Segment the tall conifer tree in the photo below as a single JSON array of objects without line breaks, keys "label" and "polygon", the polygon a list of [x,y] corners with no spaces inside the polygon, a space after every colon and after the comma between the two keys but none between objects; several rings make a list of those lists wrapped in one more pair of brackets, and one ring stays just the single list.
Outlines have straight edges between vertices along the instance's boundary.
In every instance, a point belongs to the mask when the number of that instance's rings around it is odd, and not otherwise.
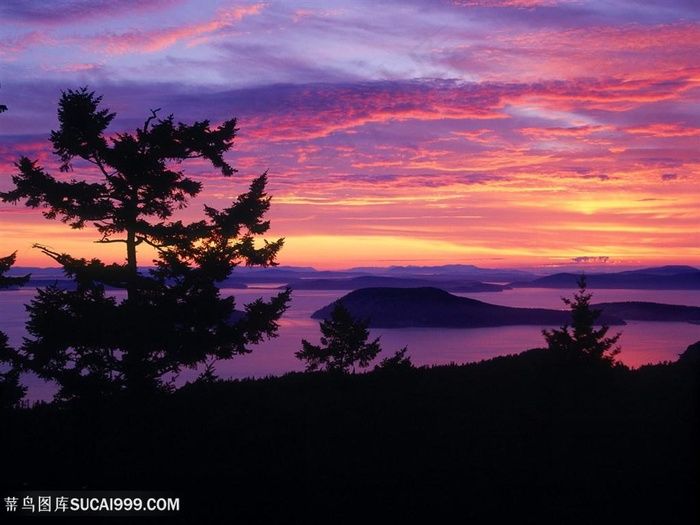
[{"label": "tall conifer tree", "polygon": [[[25,368],[59,384],[61,398],[92,397],[120,392],[143,395],[165,388],[169,379],[184,368],[249,352],[249,345],[276,335],[279,319],[288,304],[289,290],[267,301],[259,300],[245,306],[244,315],[234,315],[235,299],[221,296],[217,284],[227,279],[237,264],[273,266],[284,239],[256,244],[255,239],[268,231],[271,223],[263,219],[271,204],[266,192],[267,174],[255,178],[247,190],[222,211],[205,205],[203,219],[187,223],[173,215],[202,191],[202,183],[186,175],[181,167],[191,158],[206,162],[225,178],[237,172],[223,157],[232,146],[237,131],[235,118],[213,127],[207,119],[189,125],[175,122],[172,115],[160,119],[155,109],[135,132],[106,132],[116,115],[101,106],[101,98],[85,88],[63,92],[58,105],[59,130],[50,133],[55,155],[59,156],[61,176],[51,175],[34,161],[23,156],[18,162],[13,189],[0,195],[3,201],[42,209],[46,219],[59,220],[78,230],[91,225],[99,234],[96,243],[116,243],[124,247],[124,262],[107,264],[98,258],[77,258],[37,244],[38,249],[61,265],[76,286],[69,290],[54,286],[41,290],[29,306],[28,337],[17,356]],[[150,246],[157,254],[151,269],[144,268],[138,258],[139,246]],[[72,175],[74,166],[93,172],[79,180]],[[110,287],[126,291],[123,301],[106,292]]]}]

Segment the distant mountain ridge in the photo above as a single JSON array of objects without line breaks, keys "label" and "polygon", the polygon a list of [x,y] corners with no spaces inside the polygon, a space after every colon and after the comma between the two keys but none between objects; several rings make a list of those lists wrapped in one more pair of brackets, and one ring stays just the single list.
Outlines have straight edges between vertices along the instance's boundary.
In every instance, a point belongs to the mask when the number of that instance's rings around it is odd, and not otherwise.
[{"label": "distant mountain ridge", "polygon": [[675,275],[689,273],[695,273],[700,271],[700,269],[687,265],[667,265],[665,266],[644,268],[635,270],[630,270],[618,272],[620,274],[634,274],[657,275]]},{"label": "distant mountain ridge", "polygon": [[535,279],[536,275],[527,271],[516,269],[499,269],[483,268],[468,264],[449,264],[437,266],[400,266],[378,267],[358,267],[347,270],[348,272],[397,277],[432,278],[438,277],[467,279],[481,281],[510,282],[510,281]]},{"label": "distant mountain ridge", "polygon": [[[496,269],[480,268],[473,265],[456,264],[439,266],[415,266],[361,267],[335,271],[317,270],[311,267],[280,266],[266,268],[244,267],[236,268],[229,279],[221,283],[221,287],[243,288],[252,283],[289,284],[298,289],[352,289],[375,286],[432,286],[459,292],[498,291],[488,287],[497,282],[501,290],[505,287],[562,288],[575,288],[577,280],[583,272],[579,271],[560,272],[544,276],[516,269]],[[685,265],[669,265],[606,273],[585,273],[590,288],[700,290],[700,269]],[[31,274],[30,286],[44,286],[55,281],[68,281],[61,268],[14,267],[8,274],[13,276]],[[313,280],[326,280],[314,285]],[[329,288],[340,284],[341,288]]]},{"label": "distant mountain ridge", "polygon": [[336,279],[299,279],[279,288],[289,287],[293,289],[304,290],[354,290],[362,288],[375,287],[413,288],[430,287],[435,287],[452,292],[470,293],[485,292],[497,292],[507,288],[506,286],[481,282],[461,280],[429,279],[393,277],[383,276],[359,276],[359,277]]},{"label": "distant mountain ridge", "polygon": [[[689,266],[665,266],[611,273],[585,274],[588,288],[609,289],[649,289],[684,290],[700,290],[700,270]],[[569,273],[558,273],[528,281],[521,281],[510,283],[513,288],[575,288],[581,274]]]}]

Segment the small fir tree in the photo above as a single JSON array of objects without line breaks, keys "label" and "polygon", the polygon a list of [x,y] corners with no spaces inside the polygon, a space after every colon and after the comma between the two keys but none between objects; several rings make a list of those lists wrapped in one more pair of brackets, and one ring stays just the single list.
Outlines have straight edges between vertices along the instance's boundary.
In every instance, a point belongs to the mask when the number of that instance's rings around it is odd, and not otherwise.
[{"label": "small fir tree", "polygon": [[320,322],[320,328],[322,335],[319,345],[314,345],[302,339],[302,349],[294,354],[299,359],[306,362],[306,371],[312,371],[321,370],[346,373],[350,372],[355,373],[357,367],[365,369],[381,350],[378,338],[368,343],[369,335],[368,322],[354,318],[346,307],[340,302],[336,302],[329,318]]},{"label": "small fir tree", "polygon": [[558,329],[542,331],[550,350],[568,352],[572,355],[579,356],[584,356],[594,360],[614,363],[616,355],[620,353],[620,349],[617,343],[622,333],[608,337],[609,326],[603,325],[596,329],[595,324],[601,314],[601,310],[591,308],[591,300],[592,294],[588,292],[585,276],[581,276],[578,281],[579,290],[574,295],[573,299],[563,298],[564,303],[568,306],[571,312],[572,322],[571,326],[566,325]]}]

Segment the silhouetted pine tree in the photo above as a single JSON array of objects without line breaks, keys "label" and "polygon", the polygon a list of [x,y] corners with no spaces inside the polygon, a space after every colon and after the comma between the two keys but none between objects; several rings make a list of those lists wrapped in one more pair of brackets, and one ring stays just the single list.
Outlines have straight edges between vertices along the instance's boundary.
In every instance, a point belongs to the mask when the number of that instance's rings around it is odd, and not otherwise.
[{"label": "silhouetted pine tree", "polygon": [[548,349],[556,351],[565,351],[574,356],[586,356],[595,360],[613,363],[616,355],[621,351],[617,343],[622,333],[618,333],[611,337],[606,337],[610,327],[605,326],[595,329],[595,323],[601,314],[601,310],[591,308],[590,302],[592,294],[588,292],[585,276],[581,276],[578,281],[579,290],[574,295],[573,299],[563,298],[564,303],[570,308],[572,320],[571,327],[566,326],[553,330],[543,330],[543,334],[548,344]]},{"label": "silhouetted pine tree", "polygon": [[341,302],[336,302],[329,319],[320,322],[320,329],[322,334],[320,347],[302,339],[302,349],[294,354],[297,358],[306,362],[306,371],[314,371],[321,369],[326,371],[343,372],[355,371],[356,366],[366,368],[381,350],[378,337],[368,344],[369,332],[367,322],[354,318]]},{"label": "silhouetted pine tree", "polygon": [[[5,370],[0,372],[0,409],[15,406],[24,396],[27,389],[19,383],[20,367],[16,360],[16,351],[9,346],[7,334],[0,331],[0,365]],[[15,286],[22,286],[28,281],[29,275],[18,277],[7,277],[5,274],[15,262],[16,254],[14,253],[5,257],[0,257],[0,289],[9,288]]]},{"label": "silhouetted pine tree", "polygon": [[406,356],[407,352],[407,347],[403,347],[403,348],[395,352],[392,356],[382,359],[379,364],[374,367],[374,372],[404,372],[415,368],[411,360],[410,356]]},{"label": "silhouetted pine tree", "polygon": [[[125,263],[108,265],[97,258],[79,259],[37,244],[42,252],[59,263],[76,285],[74,291],[52,286],[40,291],[29,307],[29,335],[19,354],[25,368],[60,384],[60,398],[95,396],[125,391],[138,395],[167,387],[168,379],[185,367],[249,352],[249,345],[276,335],[278,322],[288,303],[289,290],[267,301],[258,300],[245,306],[245,314],[232,323],[235,304],[233,297],[222,298],[216,284],[226,279],[237,264],[273,266],[284,239],[256,246],[254,239],[269,230],[269,221],[263,220],[271,202],[265,191],[266,173],[253,180],[248,192],[239,196],[230,207],[220,210],[205,206],[203,220],[187,223],[173,219],[174,212],[187,206],[189,200],[199,194],[203,184],[184,175],[180,165],[189,159],[205,160],[227,178],[237,172],[222,157],[232,146],[237,129],[235,118],[214,127],[206,120],[189,125],[175,122],[172,115],[160,120],[156,109],[134,133],[105,134],[116,114],[100,108],[101,98],[84,88],[63,92],[58,108],[59,129],[50,133],[55,154],[61,159],[61,172],[72,172],[72,162],[78,160],[82,169],[91,168],[97,177],[83,180],[50,175],[35,162],[23,156],[16,164],[19,172],[12,178],[16,188],[0,195],[4,202],[24,201],[28,207],[43,208],[46,219],[58,219],[76,229],[92,224],[101,236],[97,243],[120,243],[125,249]],[[136,260],[139,245],[151,246],[156,252],[155,268],[145,271]],[[118,300],[105,292],[105,286],[126,290],[126,299]]]}]

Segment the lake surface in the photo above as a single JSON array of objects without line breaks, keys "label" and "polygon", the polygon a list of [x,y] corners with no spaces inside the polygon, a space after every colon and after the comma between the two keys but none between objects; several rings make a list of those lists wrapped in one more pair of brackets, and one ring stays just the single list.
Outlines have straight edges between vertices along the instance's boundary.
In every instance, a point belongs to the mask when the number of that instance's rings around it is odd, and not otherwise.
[{"label": "lake surface", "polygon": [[[387,355],[405,346],[415,365],[423,365],[472,362],[543,346],[542,327],[528,326],[467,329],[404,328],[372,330],[372,335],[381,337],[383,353]],[[310,318],[313,312],[347,293],[343,291],[298,290],[294,292],[291,306],[282,319],[279,337],[253,347],[254,352],[217,364],[217,375],[226,378],[260,377],[304,369],[302,365],[293,355],[300,348],[302,338],[317,344],[320,336],[318,321]],[[636,367],[645,364],[675,359],[688,345],[700,340],[700,326],[686,323],[664,323],[629,321],[626,326],[611,328],[611,333],[621,331],[622,352],[618,358],[628,365]],[[495,304],[520,307],[564,308],[560,297],[572,295],[572,290],[519,288],[514,290],[469,294],[456,294]],[[627,301],[632,300],[700,306],[700,291],[654,290],[593,290],[593,302]],[[19,345],[25,333],[24,328],[26,317],[24,306],[36,292],[32,289],[0,291],[0,329],[8,334],[11,344]],[[235,296],[239,306],[260,297],[268,298],[278,291],[268,288],[224,289],[222,294]],[[55,390],[53,386],[28,376],[29,399],[49,399]],[[194,370],[182,374],[181,381],[196,377]]]}]

